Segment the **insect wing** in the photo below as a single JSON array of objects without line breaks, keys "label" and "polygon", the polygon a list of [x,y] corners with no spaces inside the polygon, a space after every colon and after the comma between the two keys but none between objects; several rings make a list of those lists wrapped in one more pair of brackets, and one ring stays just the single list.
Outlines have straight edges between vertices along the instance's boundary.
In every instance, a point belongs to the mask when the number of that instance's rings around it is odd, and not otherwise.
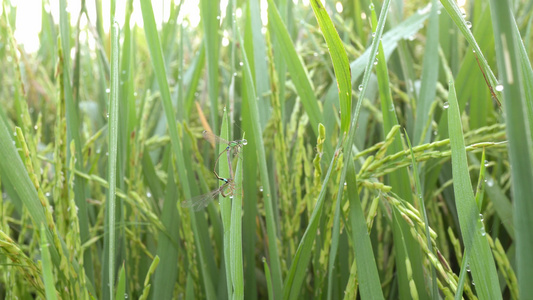
[{"label": "insect wing", "polygon": [[229,182],[226,182],[225,184],[214,190],[208,193],[191,198],[182,202],[181,204],[183,207],[187,207],[191,208],[195,211],[199,211],[203,209],[216,197],[221,193],[229,186]]},{"label": "insect wing", "polygon": [[183,207],[188,207],[194,210],[194,211],[198,211],[203,209],[221,192],[220,188],[210,192],[202,195],[196,196],[185,201],[181,203]]},{"label": "insect wing", "polygon": [[230,142],[208,131],[204,130],[202,134],[204,138],[205,139],[210,142],[213,143],[217,143],[230,144]]}]

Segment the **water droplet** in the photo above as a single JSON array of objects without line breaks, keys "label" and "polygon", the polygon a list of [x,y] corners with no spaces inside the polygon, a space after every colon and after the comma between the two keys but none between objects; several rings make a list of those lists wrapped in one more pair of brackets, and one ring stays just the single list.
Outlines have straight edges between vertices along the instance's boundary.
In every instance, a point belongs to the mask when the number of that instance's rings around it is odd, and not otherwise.
[{"label": "water droplet", "polygon": [[263,186],[260,186],[259,191],[262,192],[263,192]]},{"label": "water droplet", "polygon": [[240,64],[238,65],[243,66],[243,62],[242,61],[238,63]]},{"label": "water droplet", "polygon": [[466,270],[467,272],[471,272],[470,266],[467,262]]},{"label": "water droplet", "polygon": [[106,116],[106,118],[109,118],[109,113],[107,113]]},{"label": "water droplet", "polygon": [[371,10],[374,10],[374,5],[372,2],[369,6],[370,11]]},{"label": "water droplet", "polygon": [[443,104],[443,108],[446,109],[450,108],[449,107],[449,103],[447,102],[446,102]]},{"label": "water droplet", "polygon": [[494,180],[491,178],[490,177],[487,181],[487,186],[491,187],[494,186]]},{"label": "water droplet", "polygon": [[344,182],[344,186],[347,186],[347,182]]},{"label": "water droplet", "polygon": [[487,160],[484,161],[484,165],[485,167],[489,166],[489,161]]},{"label": "water droplet", "polygon": [[436,131],[435,129],[433,132],[433,136],[434,134],[436,136],[438,133],[437,129]]},{"label": "water droplet", "polygon": [[472,285],[475,286],[475,283],[472,279]]},{"label": "water droplet", "polygon": [[35,124],[34,129],[37,130],[38,128],[37,124],[36,126]]},{"label": "water droplet", "polygon": [[372,37],[375,37],[376,36],[376,32],[372,32],[371,36],[372,34]]},{"label": "water droplet", "polygon": [[363,89],[363,85],[359,85],[358,89],[360,90],[358,91],[362,91]]},{"label": "water droplet", "polygon": [[16,131],[12,134],[15,136],[17,136],[17,132]]},{"label": "water droplet", "polygon": [[378,64],[378,59],[376,58],[373,64],[376,65]]},{"label": "water droplet", "polygon": [[480,220],[483,221],[484,219],[482,214],[480,212],[479,217],[480,215]]},{"label": "water droplet", "polygon": [[469,30],[472,26],[472,23],[470,21],[466,21],[466,25],[468,29],[469,27]]},{"label": "water droplet", "polygon": [[110,92],[110,88],[106,88],[106,93],[109,94]]},{"label": "water droplet", "polygon": [[319,55],[317,54],[319,53],[315,52],[314,51],[313,56],[317,57]]},{"label": "water droplet", "polygon": [[481,229],[480,230],[482,236],[485,236],[486,234],[484,226],[482,225]]},{"label": "water droplet", "polygon": [[148,198],[152,197],[152,194],[149,192],[147,192],[146,195]]},{"label": "water droplet", "polygon": [[495,87],[496,91],[501,91],[499,92],[503,91],[504,88],[503,85],[499,84]]},{"label": "water droplet", "polygon": [[237,75],[236,71],[235,73],[234,71],[233,76],[236,77]]},{"label": "water droplet", "polygon": [[231,195],[230,194],[229,199],[233,199],[234,197],[235,196]]},{"label": "water droplet", "polygon": [[393,110],[395,109],[393,104],[391,104],[389,108],[389,111],[391,112],[395,111]]}]

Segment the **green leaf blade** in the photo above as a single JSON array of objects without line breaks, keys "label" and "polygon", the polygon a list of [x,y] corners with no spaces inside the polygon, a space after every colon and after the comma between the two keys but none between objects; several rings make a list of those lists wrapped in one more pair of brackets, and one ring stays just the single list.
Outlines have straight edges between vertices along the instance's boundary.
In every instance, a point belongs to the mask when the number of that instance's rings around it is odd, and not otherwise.
[{"label": "green leaf blade", "polygon": [[341,112],[341,131],[346,133],[349,129],[349,123],[351,115],[351,98],[352,94],[351,83],[351,76],[350,67],[347,55],[342,42],[336,29],[325,8],[319,0],[312,0],[311,5],[327,45],[332,60],[336,78],[339,97],[339,101]]}]

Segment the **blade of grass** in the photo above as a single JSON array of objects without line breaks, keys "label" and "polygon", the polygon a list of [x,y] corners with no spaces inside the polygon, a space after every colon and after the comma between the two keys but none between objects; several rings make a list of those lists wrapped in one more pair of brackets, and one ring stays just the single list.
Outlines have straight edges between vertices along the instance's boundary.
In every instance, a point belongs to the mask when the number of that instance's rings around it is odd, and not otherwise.
[{"label": "blade of grass", "polygon": [[249,27],[252,38],[253,52],[248,54],[253,60],[253,64],[251,64],[251,68],[255,84],[256,92],[259,98],[258,104],[260,113],[262,129],[264,128],[270,118],[270,113],[271,109],[269,101],[270,80],[268,76],[267,60],[264,58],[267,56],[265,38],[261,31],[262,27],[260,1],[249,0],[248,5],[250,13],[250,27]]},{"label": "blade of grass", "polygon": [[[256,249],[254,245],[256,244],[256,223],[258,211],[258,186],[256,178],[257,170],[257,159],[256,142],[253,138],[248,140],[247,150],[251,149],[254,151],[247,151],[247,155],[243,159],[243,177],[244,199],[247,199],[244,203],[243,229],[245,276],[246,280],[245,291],[245,299],[256,300],[258,295],[257,291],[256,266]],[[249,133],[253,132],[253,127],[252,123],[256,121],[251,116],[250,110],[248,105],[241,105],[241,112],[242,122],[241,124],[243,131]],[[253,39],[251,34],[247,34],[243,37],[245,42],[244,47],[247,52],[248,57],[253,57]],[[249,97],[247,94],[247,81],[243,80],[241,87],[241,94],[243,98]],[[246,22],[246,31],[251,33],[251,22]],[[251,69],[252,74],[256,74],[256,82],[258,74]],[[261,75],[268,77],[268,74]]]},{"label": "blade of grass", "polygon": [[[430,253],[436,256],[431,239],[429,228],[429,222],[425,206],[423,194],[418,172],[418,168],[415,157],[409,137],[406,131],[405,135],[407,143],[408,144],[411,156],[412,166],[413,175],[415,183],[416,192],[418,196],[418,206],[419,206],[424,218],[425,230],[427,245]],[[434,299],[438,299],[439,297],[438,287],[436,279],[436,272],[435,268],[432,264],[431,267],[431,297]]]},{"label": "blade of grass", "polygon": [[242,244],[242,200],[243,202],[242,183],[243,176],[242,167],[242,158],[245,153],[241,153],[237,163],[235,174],[235,190],[232,198],[227,200],[232,200],[230,237],[230,263],[229,267],[231,270],[233,290],[232,299],[244,299],[244,286],[243,267]]},{"label": "blade of grass", "polygon": [[[485,188],[486,194],[491,201],[499,218],[503,221],[503,225],[511,238],[515,239],[514,225],[513,214],[513,207],[511,201],[507,197],[504,191],[500,186],[497,180],[491,176],[487,171],[485,174]],[[474,154],[469,153],[469,158],[473,163],[475,165],[481,165],[480,163]]]},{"label": "blade of grass", "polygon": [[[397,277],[399,284],[399,292],[402,298],[407,298],[412,297],[409,287],[409,277],[413,278],[420,298],[425,298],[427,294],[423,275],[424,271],[422,263],[422,253],[417,243],[410,234],[404,235],[403,232],[409,232],[409,226],[403,222],[393,220],[392,224],[400,226],[393,226],[393,237],[395,245],[406,245],[402,247],[395,247],[396,255],[395,259],[398,270]],[[381,112],[383,116],[383,132],[386,133],[391,131],[393,127],[398,125],[398,121],[395,106],[391,94],[387,63],[382,41],[380,41],[378,49],[376,71],[378,79],[379,90],[381,105]],[[392,172],[389,176],[390,184],[400,197],[411,203],[413,200],[411,186],[408,173],[406,168],[402,168]],[[400,138],[395,138],[387,150],[387,154],[391,154],[403,151],[403,146]],[[412,276],[408,274],[407,267],[405,263],[408,259],[411,262]],[[372,12],[372,27],[377,26],[377,19],[374,12]],[[391,216],[395,218],[397,214]]]},{"label": "blade of grass", "polygon": [[[269,24],[271,29],[275,35],[282,54],[284,55],[284,60],[288,71],[291,75],[292,79],[305,110],[309,116],[311,127],[314,130],[315,136],[318,136],[318,124],[323,122],[323,117],[319,107],[317,98],[312,86],[311,81],[305,68],[300,58],[297,53],[288,31],[281,18],[277,9],[277,7],[273,0],[268,0],[268,8]],[[274,265],[271,265],[273,273],[275,273]]]},{"label": "blade of grass", "polygon": [[347,162],[349,166],[342,169],[348,169],[346,173],[347,195],[349,199],[350,207],[349,224],[351,228],[352,239],[355,255],[355,262],[357,265],[357,279],[359,282],[359,291],[361,295],[361,299],[384,299],[383,293],[375,258],[372,247],[365,216],[361,204],[357,187],[354,162],[351,159]]},{"label": "blade of grass", "polygon": [[437,0],[432,0],[431,4],[431,9],[426,37],[427,37],[425,46],[421,79],[421,83],[419,95],[416,107],[416,114],[413,139],[415,145],[417,145],[429,142],[430,136],[424,130],[428,121],[430,108],[431,104],[435,101],[436,89],[437,79],[438,81],[439,67],[438,51],[439,45],[439,23],[438,4]]},{"label": "blade of grass", "polygon": [[[177,123],[174,117],[173,108],[171,101],[170,94],[161,46],[156,26],[151,2],[147,0],[141,0],[141,7],[145,33],[154,71],[159,87],[166,119],[167,119],[173,153],[176,158],[176,167],[183,191],[186,200],[192,197],[191,189],[197,189],[189,183],[190,179],[184,161],[184,155],[177,129]],[[207,299],[216,299],[216,294],[210,274],[207,262],[209,262],[207,255],[207,245],[201,241],[205,234],[201,236],[200,231],[207,233],[206,226],[201,226],[205,223],[205,218],[199,216],[200,220],[198,224],[195,214],[191,214],[192,227],[198,246],[201,273],[203,277]]]},{"label": "blade of grass", "polygon": [[[6,191],[15,193],[14,197],[21,200],[30,216],[34,224],[48,224],[44,210],[49,208],[44,206],[39,200],[37,192],[22,162],[8,130],[5,126],[4,122],[0,122],[0,158],[0,173],[2,176],[2,184],[14,188]],[[55,243],[50,243],[49,249],[54,265],[59,266],[60,262],[60,257],[57,249]],[[48,241],[54,241],[52,228],[47,227],[46,233]]]},{"label": "blade of grass", "polygon": [[129,297],[126,293],[126,279],[125,268],[125,264],[123,263],[121,269],[120,267],[119,275],[116,292],[115,299],[126,299]]},{"label": "blade of grass", "polygon": [[267,262],[265,258],[263,258],[263,262],[267,284],[268,298],[269,300],[273,300],[274,298],[274,293],[272,284],[272,280],[271,276],[270,269]]},{"label": "blade of grass", "polygon": [[351,77],[350,68],[347,55],[342,42],[337,31],[334,26],[325,8],[319,0],[311,0],[311,5],[327,45],[332,61],[336,77],[336,81],[338,90],[341,115],[341,132],[347,132],[349,129],[349,123],[351,115],[351,98],[352,94],[351,85]]},{"label": "blade of grass", "polygon": [[[400,41],[416,34],[420,29],[424,22],[428,17],[429,13],[422,10],[423,13],[416,13],[384,34],[382,38],[383,46],[383,51],[380,50],[380,53],[385,53],[386,61],[397,47]],[[337,87],[332,84],[328,89],[325,97],[324,112],[324,123],[327,132],[333,132],[335,123],[333,104],[337,103]],[[355,60],[350,63],[351,77],[351,84],[354,85],[361,75],[369,58],[369,53],[371,49],[367,49],[364,53]]]},{"label": "blade of grass", "polygon": [[[524,87],[522,68],[519,61],[520,56],[519,47],[520,40],[518,34],[513,32],[515,27],[509,1],[504,0],[498,1],[490,0],[491,8],[500,81],[503,88],[503,100],[506,116],[506,130],[509,140],[509,154],[511,166],[511,177],[512,183],[511,188],[513,196],[515,229],[516,235],[516,263],[520,297],[533,294],[533,285],[530,284],[530,280],[533,276],[533,237],[530,232],[533,227],[533,203],[530,198],[533,193],[533,145],[531,128],[533,121],[531,113],[528,117],[528,106],[533,105],[524,102],[528,99],[531,103],[531,94],[526,99]],[[527,88],[531,88],[531,83],[526,83]],[[526,79],[532,79],[528,75]]]},{"label": "blade of grass", "polygon": [[[455,81],[459,104],[461,111],[465,110],[467,101],[469,104],[469,114],[470,120],[469,124],[471,129],[480,128],[478,127],[486,126],[490,118],[494,113],[494,106],[490,94],[490,90],[487,85],[475,52],[467,50],[462,60],[461,66],[453,74],[457,74]],[[494,51],[494,40],[489,7],[485,4],[486,8],[481,12],[481,8],[473,20],[473,33],[480,48],[484,50],[486,56],[491,62],[495,56]],[[482,0],[476,0],[475,6],[481,5]],[[446,118],[442,118],[440,122],[446,122]]]},{"label": "blade of grass", "polygon": [[283,299],[297,299],[300,295],[301,285],[306,274],[306,270],[311,256],[311,251],[317,234],[317,230],[323,209],[328,182],[333,168],[336,164],[339,152],[339,149],[337,149],[332,159],[325,177],[324,178],[321,189],[307,227],[301,239],[297,250],[293,258],[291,266],[285,282],[285,287],[283,293]]},{"label": "blade of grass", "polygon": [[469,28],[472,25],[468,25],[466,20],[462,16],[462,14],[455,0],[440,0],[441,3],[455,24],[462,33],[465,38],[469,44],[474,50],[478,56],[483,70],[487,77],[487,79],[494,88],[497,84],[497,80],[490,67],[478,44]]},{"label": "blade of grass", "polygon": [[109,279],[108,285],[110,292],[110,299],[113,300],[115,281],[116,235],[116,230],[115,221],[116,215],[116,190],[117,168],[118,143],[119,103],[119,28],[119,24],[115,21],[112,26],[111,39],[112,43],[111,50],[111,82],[110,95],[108,135],[109,139],[108,172],[108,181],[109,185],[107,197],[108,212],[107,215],[109,219],[107,226],[107,231],[109,235],[108,253],[109,257],[108,273]]},{"label": "blade of grass", "polygon": [[[231,259],[233,251],[237,249],[233,249],[231,243],[231,233],[232,211],[231,207],[232,197],[225,198],[220,194],[218,198],[220,205],[220,211],[223,227],[223,242],[225,269],[226,274],[225,279],[227,287],[227,299],[233,299],[233,284],[232,267],[233,267]],[[228,164],[227,155],[231,155],[231,151],[223,153],[219,160],[217,173],[223,178],[231,178],[230,173],[231,175],[230,165]],[[229,129],[226,109],[224,111],[221,128],[220,137],[226,140],[231,140],[229,137]],[[228,146],[219,142],[218,147],[214,154],[218,157],[218,153],[221,153]]]},{"label": "blade of grass", "polygon": [[189,72],[192,72],[191,78],[189,82],[187,93],[184,101],[185,107],[185,112],[184,114],[187,120],[191,112],[192,106],[194,102],[199,81],[202,74],[202,71],[205,64],[205,44],[202,44],[199,51],[186,75],[186,79]]},{"label": "blade of grass", "polygon": [[[527,122],[532,142],[533,140],[533,71],[532,66],[518,28],[516,22],[513,17],[513,33],[515,37],[516,46],[519,50],[519,64],[521,68],[523,78],[522,82],[524,90],[524,100],[526,108]],[[529,18],[533,20],[533,17]]]},{"label": "blade of grass", "polygon": [[[276,1],[279,14],[281,19],[287,26],[287,30],[290,34],[292,27],[292,14],[288,15],[287,11],[288,12],[292,4],[292,1],[282,0]],[[284,61],[283,55],[285,55],[280,51],[274,51],[274,57],[273,62],[276,69],[277,77],[279,82],[286,82],[287,76],[287,67]],[[282,119],[286,121],[285,102],[285,94],[286,88],[285,84],[280,84],[278,90],[278,98],[282,104],[281,105],[281,109]],[[273,35],[268,32],[270,36],[270,42],[272,44],[268,47],[272,47],[275,49],[281,49],[283,46],[280,38],[276,38],[275,34]]]},{"label": "blade of grass", "polygon": [[[66,0],[60,0],[60,18],[59,22],[60,32],[60,49],[59,58],[62,65],[62,94],[60,101],[65,101],[65,106],[66,110],[65,114],[67,125],[67,137],[66,144],[69,145],[73,140],[76,148],[76,169],[84,171],[82,151],[82,143],[79,132],[80,128],[79,113],[78,108],[75,104],[71,85],[70,66],[70,18],[67,12],[67,5]],[[76,204],[79,209],[78,213],[80,228],[81,244],[87,242],[90,238],[88,211],[86,197],[85,181],[81,176],[75,175],[74,195]],[[94,273],[93,264],[87,262],[84,266],[87,277],[92,283],[94,279]],[[84,251],[84,261],[88,262],[92,261],[92,256],[91,251]],[[70,161],[72,154],[68,146],[67,151],[66,164]],[[72,170],[67,171],[67,177],[69,177]]]},{"label": "blade of grass", "polygon": [[449,77],[450,81],[448,102],[449,102],[448,114],[449,132],[452,156],[452,171],[453,175],[454,191],[461,232],[463,237],[464,245],[470,264],[478,296],[483,299],[501,299],[502,297],[500,290],[497,273],[493,257],[487,240],[485,230],[479,216],[479,211],[474,196],[469,174],[459,108],[456,96],[455,88],[450,74]]},{"label": "blade of grass", "polygon": [[42,223],[40,228],[41,236],[40,246],[41,250],[42,262],[42,267],[44,286],[45,284],[46,299],[54,300],[57,299],[57,292],[55,288],[55,282],[53,272],[53,266],[49,250],[50,245],[48,241],[45,228],[44,223]]},{"label": "blade of grass", "polygon": [[[383,295],[377,269],[373,255],[371,242],[367,231],[367,227],[359,198],[353,161],[351,157],[355,134],[361,107],[368,85],[373,65],[375,58],[385,25],[385,23],[390,4],[390,0],[386,0],[383,4],[378,22],[371,46],[368,52],[368,58],[363,77],[362,89],[354,112],[352,116],[349,133],[343,147],[344,151],[344,163],[341,174],[338,191],[338,202],[341,199],[344,188],[344,182],[347,182],[348,195],[350,203],[350,218],[354,240],[359,242],[354,244],[355,258],[358,266],[357,273],[360,284],[361,297],[364,299],[372,297],[376,298],[383,299]],[[373,4],[369,7],[373,9]]]},{"label": "blade of grass", "polygon": [[[343,44],[325,8],[320,1],[312,0],[311,5],[329,50],[335,72],[339,99],[339,105],[341,109],[341,132],[347,132],[349,129],[349,125],[351,110],[352,91],[351,90],[351,77],[350,68],[347,55]],[[338,246],[340,222],[340,201],[337,201],[336,206],[328,269],[328,299],[331,299],[332,294],[333,272],[334,262],[335,264]],[[322,132],[319,130],[319,139],[326,139],[322,134],[325,130],[321,123]]]},{"label": "blade of grass", "polygon": [[200,11],[204,32],[204,40],[207,59],[208,85],[208,90],[210,103],[211,107],[210,110],[212,129],[214,133],[218,132],[218,102],[219,84],[218,80],[219,76],[219,36],[218,32],[219,28],[219,0],[200,0]]},{"label": "blade of grass", "polygon": [[[259,162],[259,167],[262,185],[264,189],[264,201],[266,217],[267,233],[269,242],[268,246],[270,257],[270,265],[272,269],[272,275],[275,299],[281,299],[283,283],[280,260],[277,244],[277,231],[273,206],[273,202],[267,165],[264,143],[260,126],[259,114],[256,94],[253,82],[250,66],[244,46],[241,53],[243,62],[244,78],[246,82],[246,98],[244,98],[244,105],[248,106],[252,123],[253,132],[250,138],[255,141],[256,149]],[[237,29],[237,34],[240,44],[244,45],[238,26]]]},{"label": "blade of grass", "polygon": [[179,246],[180,234],[179,230],[181,222],[181,216],[175,206],[175,202],[178,197],[177,185],[175,183],[174,172],[171,164],[169,162],[168,171],[168,178],[166,192],[164,200],[161,219],[163,224],[168,231],[168,235],[160,235],[158,243],[157,256],[161,258],[161,264],[157,269],[154,276],[152,299],[171,299],[173,295],[174,287],[181,266],[178,262],[178,255],[184,250]]}]

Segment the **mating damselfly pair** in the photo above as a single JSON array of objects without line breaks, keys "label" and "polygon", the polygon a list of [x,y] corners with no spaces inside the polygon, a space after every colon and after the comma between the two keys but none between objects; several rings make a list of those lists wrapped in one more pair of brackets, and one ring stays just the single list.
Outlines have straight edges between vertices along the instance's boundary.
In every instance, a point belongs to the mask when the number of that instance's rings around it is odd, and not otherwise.
[{"label": "mating damselfly pair", "polygon": [[[227,146],[216,158],[213,172],[217,179],[224,182],[224,184],[208,193],[191,198],[182,202],[182,206],[191,208],[196,211],[198,211],[204,208],[215,198],[219,195],[222,195],[223,197],[232,196],[234,191],[233,173],[231,159],[231,151],[238,159],[241,149],[241,147],[247,144],[247,140],[244,139],[232,141],[228,141],[208,131],[204,130],[202,134],[205,139],[212,143],[226,144]],[[220,158],[226,152],[228,162],[229,172],[229,178],[222,178],[216,171],[216,167]]]}]

